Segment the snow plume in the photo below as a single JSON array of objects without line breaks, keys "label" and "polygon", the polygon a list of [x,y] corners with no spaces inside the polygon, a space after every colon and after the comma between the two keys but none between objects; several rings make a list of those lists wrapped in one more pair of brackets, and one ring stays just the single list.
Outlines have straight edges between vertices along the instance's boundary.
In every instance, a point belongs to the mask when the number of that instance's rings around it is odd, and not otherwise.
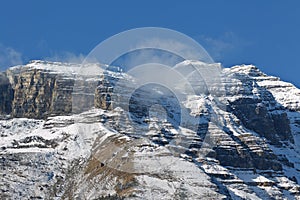
[{"label": "snow plume", "polygon": [[2,44],[0,44],[0,70],[3,70],[11,66],[18,65],[23,63],[22,56],[22,54],[13,48],[12,47],[8,47]]},{"label": "snow plume", "polygon": [[46,57],[45,60],[51,61],[60,62],[74,63],[78,64],[82,63],[85,58],[85,55],[81,54],[82,53],[76,54],[72,52],[64,51],[62,52],[56,52],[51,56],[50,57]]},{"label": "snow plume", "polygon": [[216,37],[212,37],[204,35],[201,35],[199,39],[201,41],[205,44],[213,57],[218,60],[222,60],[226,56],[233,54],[233,55],[237,52],[241,51],[246,47],[250,45],[251,45],[251,43],[240,37],[240,36],[233,32],[229,31],[222,34]]}]

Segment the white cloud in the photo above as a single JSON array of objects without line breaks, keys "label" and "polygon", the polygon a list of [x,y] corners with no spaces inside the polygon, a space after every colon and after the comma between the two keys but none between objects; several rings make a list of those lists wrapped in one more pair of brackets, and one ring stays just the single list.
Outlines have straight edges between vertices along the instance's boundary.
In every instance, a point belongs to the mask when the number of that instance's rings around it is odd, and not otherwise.
[{"label": "white cloud", "polygon": [[22,56],[22,54],[11,47],[4,46],[3,44],[0,44],[0,69],[5,69],[11,66],[18,65],[23,63]]},{"label": "white cloud", "polygon": [[189,38],[184,37],[184,41],[181,37],[175,36],[174,38],[168,38],[170,39],[162,38],[152,38],[146,39],[140,44],[138,44],[138,48],[148,48],[152,46],[153,47],[171,52],[185,59],[196,60],[200,60],[208,63],[212,61],[211,57],[207,54],[206,50],[199,44],[195,42]]},{"label": "white cloud", "polygon": [[62,62],[75,63],[82,63],[84,60],[86,56],[80,53],[81,54],[76,54],[71,52],[63,51],[65,52],[54,53],[51,57],[47,57],[43,60],[52,61]]},{"label": "white cloud", "polygon": [[200,36],[200,40],[204,43],[210,54],[214,59],[219,60],[224,58],[229,54],[235,53],[242,50],[247,46],[250,44],[250,43],[241,38],[236,34],[232,32],[225,32],[225,33],[215,38],[203,35]]},{"label": "white cloud", "polygon": [[[11,47],[6,46],[0,43],[0,71],[4,70],[12,66],[24,64],[24,58],[22,54],[13,48]],[[76,54],[71,52],[63,51],[64,52],[60,52],[52,53],[52,56],[41,58],[43,60],[62,62],[75,63],[82,63],[86,56],[82,54]]]}]

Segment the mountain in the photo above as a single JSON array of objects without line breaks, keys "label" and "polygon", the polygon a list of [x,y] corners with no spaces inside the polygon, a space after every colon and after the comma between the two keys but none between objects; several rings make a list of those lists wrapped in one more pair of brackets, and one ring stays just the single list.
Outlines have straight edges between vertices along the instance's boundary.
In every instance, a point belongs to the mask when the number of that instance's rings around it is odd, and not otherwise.
[{"label": "mountain", "polygon": [[[13,67],[0,74],[0,138],[0,183],[0,199],[300,199],[300,101],[300,90],[291,84],[282,81],[276,77],[266,75],[253,65],[243,65],[222,69],[220,64],[206,64],[199,61],[185,61],[175,66],[176,70],[186,76],[184,80],[169,78],[165,86],[171,82],[175,89],[171,90],[158,84],[149,84],[137,88],[138,81],[132,74],[123,72],[120,68],[98,64],[76,64],[40,61],[33,61],[26,65]],[[190,91],[188,82],[193,87]],[[221,74],[215,75],[218,70]]]}]

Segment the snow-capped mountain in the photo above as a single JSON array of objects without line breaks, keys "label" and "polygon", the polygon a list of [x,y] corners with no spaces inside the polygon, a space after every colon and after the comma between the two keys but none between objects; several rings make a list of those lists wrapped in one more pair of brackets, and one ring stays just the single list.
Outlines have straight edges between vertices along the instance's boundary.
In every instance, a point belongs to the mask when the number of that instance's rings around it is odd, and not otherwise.
[{"label": "snow-capped mountain", "polygon": [[[276,77],[266,75],[253,65],[236,66],[222,70],[218,80],[214,83],[208,84],[217,77],[209,76],[197,76],[189,69],[221,69],[219,64],[206,64],[199,61],[185,61],[174,67],[180,72],[187,72],[186,80],[192,83],[194,94],[180,94],[185,98],[180,103],[167,88],[151,85],[140,88],[133,93],[128,92],[134,88],[135,78],[124,72],[120,68],[98,64],[84,64],[86,65],[39,61],[33,61],[27,65],[13,67],[0,74],[0,167],[0,199],[7,199],[300,199],[300,111],[300,90],[291,84],[282,81]],[[179,81],[174,86],[181,91],[185,91],[188,86]],[[97,70],[97,74],[82,74],[83,66],[86,72]]]}]

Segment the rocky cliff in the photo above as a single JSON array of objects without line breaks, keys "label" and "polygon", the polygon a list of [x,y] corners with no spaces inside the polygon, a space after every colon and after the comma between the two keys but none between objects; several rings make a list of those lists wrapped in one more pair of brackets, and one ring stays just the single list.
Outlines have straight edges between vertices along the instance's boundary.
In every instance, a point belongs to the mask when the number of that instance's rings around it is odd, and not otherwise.
[{"label": "rocky cliff", "polygon": [[[133,93],[127,106],[120,104],[132,88],[133,78],[117,68],[94,64],[88,67],[97,67],[101,69],[98,75],[82,74],[82,65],[63,63],[53,63],[42,61],[34,61],[24,66],[16,66],[0,74],[0,113],[3,118],[0,122],[0,157],[0,180],[1,198],[80,199],[247,199],[300,199],[300,173],[300,143],[300,90],[276,77],[268,76],[252,65],[235,66],[222,71],[218,85],[213,87],[218,95],[213,96],[205,89],[204,80],[192,79],[197,87],[196,94],[188,96],[184,102],[179,102],[169,90],[155,85],[140,88]],[[183,68],[192,64],[197,67],[203,67],[203,63],[194,61],[184,61]],[[183,123],[179,120],[181,115],[197,118],[188,120]]]}]

